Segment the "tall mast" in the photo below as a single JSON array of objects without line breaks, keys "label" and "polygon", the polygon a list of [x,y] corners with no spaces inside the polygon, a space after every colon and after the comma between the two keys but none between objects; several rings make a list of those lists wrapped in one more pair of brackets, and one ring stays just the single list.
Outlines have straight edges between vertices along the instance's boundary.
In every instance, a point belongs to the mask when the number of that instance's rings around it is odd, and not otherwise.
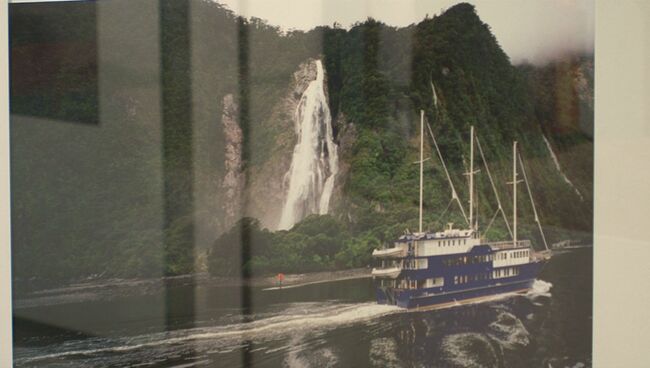
[{"label": "tall mast", "polygon": [[470,133],[471,137],[470,142],[471,142],[470,147],[470,160],[469,183],[469,221],[471,229],[475,229],[473,218],[474,199],[473,198],[474,191],[473,188],[474,184],[473,180],[474,168],[474,128],[472,125]]},{"label": "tall mast", "polygon": [[421,110],[421,120],[420,143],[420,178],[419,201],[419,233],[422,233],[423,229],[422,223],[423,219],[423,161],[424,163],[423,150],[424,120],[424,110]]},{"label": "tall mast", "polygon": [[512,183],[513,185],[513,244],[516,248],[517,244],[517,141],[513,141],[513,181]]}]

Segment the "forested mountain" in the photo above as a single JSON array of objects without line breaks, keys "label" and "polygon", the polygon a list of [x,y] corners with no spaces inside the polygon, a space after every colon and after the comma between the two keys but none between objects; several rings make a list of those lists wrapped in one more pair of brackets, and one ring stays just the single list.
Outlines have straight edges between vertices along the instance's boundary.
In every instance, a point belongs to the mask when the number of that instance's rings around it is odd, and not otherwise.
[{"label": "forested mountain", "polygon": [[[468,197],[464,174],[468,165],[470,125],[475,127],[508,213],[512,141],[518,139],[542,223],[548,227],[550,241],[589,236],[592,230],[593,170],[593,56],[576,54],[543,67],[513,66],[486,25],[469,4],[459,4],[434,17],[400,29],[370,19],[344,30],[336,25],[306,32],[281,30],[259,19],[243,19],[217,3],[195,0],[132,3],[96,30],[94,23],[74,21],[96,13],[96,3],[68,3],[64,23],[56,23],[57,10],[42,8],[37,12],[23,4],[12,6],[12,213],[14,278],[62,280],[84,277],[128,277],[184,274],[208,267],[213,274],[231,275],[241,269],[257,274],[367,266],[372,249],[417,226],[419,132],[419,110],[423,109],[442,151],[461,199]],[[292,153],[299,139],[297,112],[317,75],[315,60],[321,60],[325,74],[324,90],[329,110],[318,113],[330,119],[339,162],[326,214],[309,215],[289,230],[277,230],[287,190],[287,174],[292,164]],[[434,150],[427,139],[425,175],[425,222],[430,229],[438,229],[447,222],[465,223],[456,207],[447,207],[452,195]],[[487,225],[497,207],[484,169],[477,177],[479,225]],[[521,232],[542,248],[529,205],[521,201]],[[42,24],[57,24],[54,33],[19,26],[39,13]],[[39,44],[68,46],[51,48],[50,61],[32,61]],[[507,239],[504,222],[497,218],[485,237]],[[160,23],[143,21],[141,15],[154,11],[160,16]],[[80,40],[74,36],[90,34],[97,37]]]}]

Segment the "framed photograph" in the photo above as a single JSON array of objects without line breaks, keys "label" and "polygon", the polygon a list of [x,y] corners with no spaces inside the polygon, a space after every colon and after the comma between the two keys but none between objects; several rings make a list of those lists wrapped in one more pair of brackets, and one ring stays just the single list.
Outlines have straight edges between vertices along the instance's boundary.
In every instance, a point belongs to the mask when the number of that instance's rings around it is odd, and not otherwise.
[{"label": "framed photograph", "polygon": [[[607,5],[589,1],[374,1],[102,0],[4,3],[2,45],[6,54],[3,141],[6,189],[0,202],[7,213],[0,265],[5,279],[2,310],[12,327],[3,329],[0,365],[22,367],[583,367],[640,366],[647,337],[624,315],[611,319],[609,312],[648,276],[645,223],[649,201],[647,165],[650,130],[643,114],[632,116],[646,100],[648,47],[643,27],[650,7],[635,3]],[[632,316],[648,307],[648,298],[628,306]],[[633,338],[618,348],[610,344],[613,335]],[[627,70],[607,70],[624,59]]]}]

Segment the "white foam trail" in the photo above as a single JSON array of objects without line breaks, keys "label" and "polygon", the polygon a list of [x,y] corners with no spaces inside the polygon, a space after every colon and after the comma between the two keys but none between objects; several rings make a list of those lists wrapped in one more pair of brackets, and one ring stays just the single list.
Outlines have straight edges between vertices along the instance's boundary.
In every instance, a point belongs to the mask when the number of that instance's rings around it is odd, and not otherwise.
[{"label": "white foam trail", "polygon": [[[257,341],[282,336],[299,333],[310,333],[321,330],[327,330],[337,327],[367,321],[402,311],[400,307],[368,303],[354,304],[330,305],[319,309],[314,306],[315,312],[306,311],[302,308],[294,308],[290,309],[294,314],[284,314],[251,322],[206,328],[200,328],[148,335],[126,339],[123,345],[94,349],[85,349],[79,348],[71,350],[21,359],[16,359],[16,363],[24,364],[42,360],[60,358],[79,355],[88,356],[105,353],[122,353],[145,348],[183,343],[190,341],[209,340],[211,344],[218,345],[217,342]],[[83,345],[85,341],[80,341],[79,345]],[[143,341],[140,343],[132,342]]]},{"label": "white foam trail", "polygon": [[566,183],[573,189],[579,197],[581,201],[585,201],[581,193],[568,178],[562,170],[557,157],[553,150],[551,145],[550,144],[550,143],[544,135],[542,135],[544,141],[553,161],[558,172],[563,178]]},{"label": "white foam trail", "polygon": [[531,288],[528,292],[527,295],[533,297],[542,296],[547,297],[551,297],[550,289],[553,287],[552,283],[541,280],[535,279]]},{"label": "white foam trail", "polygon": [[486,367],[496,367],[498,360],[497,353],[488,339],[485,335],[477,333],[459,333],[443,337],[441,345],[442,353],[445,360],[451,364],[445,365],[452,367],[469,367],[473,368]]},{"label": "white foam trail", "polygon": [[317,76],[308,86],[301,98],[295,114],[295,128],[298,140],[294,149],[290,168],[286,175],[289,184],[279,224],[279,229],[290,229],[295,223],[312,213],[327,214],[336,176],[338,172],[338,148],[333,139],[333,132],[331,124],[331,116],[325,95],[324,74],[321,60],[316,60]]},{"label": "white foam trail", "polygon": [[294,334],[290,343],[291,348],[289,350],[285,358],[284,365],[290,368],[334,367],[338,361],[338,358],[331,349],[327,348],[315,349],[311,348],[306,344],[302,343],[305,338],[305,334]]},{"label": "white foam trail", "polygon": [[369,360],[372,367],[394,368],[401,367],[402,361],[398,358],[397,353],[398,347],[394,338],[376,338],[371,341],[369,355]]},{"label": "white foam trail", "polygon": [[502,346],[509,349],[513,349],[517,347],[526,346],[530,344],[530,334],[520,320],[514,315],[505,311],[501,311],[497,317],[497,319],[489,325],[491,332],[487,334]]}]

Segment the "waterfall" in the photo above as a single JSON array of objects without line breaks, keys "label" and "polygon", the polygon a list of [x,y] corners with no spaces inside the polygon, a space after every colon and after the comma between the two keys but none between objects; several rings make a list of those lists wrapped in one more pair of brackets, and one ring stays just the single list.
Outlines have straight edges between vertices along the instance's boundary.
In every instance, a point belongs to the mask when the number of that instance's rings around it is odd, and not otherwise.
[{"label": "waterfall", "polygon": [[294,148],[290,168],[286,175],[288,186],[279,224],[279,229],[288,229],[308,215],[313,213],[327,214],[336,176],[338,171],[338,146],[334,143],[330,112],[325,95],[324,76],[323,66],[320,60],[315,61],[317,72],[316,79],[310,82],[307,88],[302,95],[295,113],[295,129],[298,140]]},{"label": "waterfall", "polygon": [[557,171],[561,175],[564,180],[576,193],[579,197],[581,201],[585,201],[581,193],[580,192],[569,179],[562,170],[557,157],[554,152],[550,143],[544,135],[542,135],[544,141],[550,154],[555,166]]}]

